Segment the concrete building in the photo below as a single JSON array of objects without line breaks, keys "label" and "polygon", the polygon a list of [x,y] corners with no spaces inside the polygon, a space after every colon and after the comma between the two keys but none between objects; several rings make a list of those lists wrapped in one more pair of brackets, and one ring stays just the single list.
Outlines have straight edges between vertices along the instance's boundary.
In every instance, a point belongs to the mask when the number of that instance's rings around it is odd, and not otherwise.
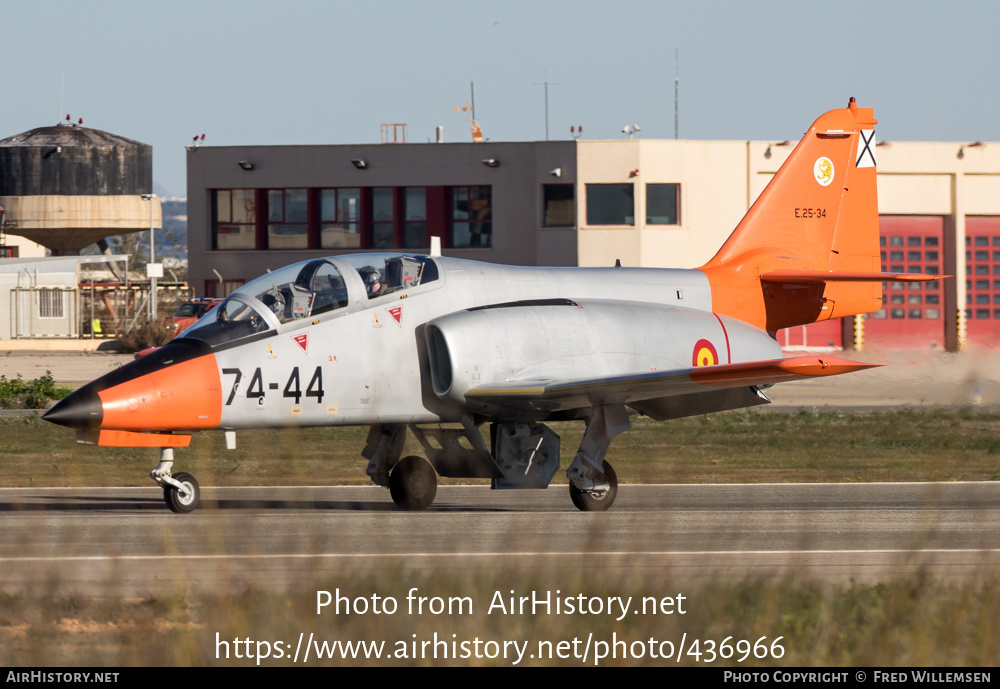
[{"label": "concrete building", "polygon": [[[527,265],[624,265],[692,268],[709,261],[792,150],[796,142],[639,140],[577,141],[519,143],[200,147],[188,151],[189,283],[208,296],[221,296],[270,269],[312,257],[377,249],[427,252],[431,236],[443,237],[444,254],[491,262]],[[892,347],[958,347],[967,341],[1000,347],[1000,144],[881,142],[876,149],[884,270],[956,275],[938,284],[886,284],[886,308],[859,323],[826,322],[780,332],[779,342],[790,347],[849,347],[861,342]]]}]

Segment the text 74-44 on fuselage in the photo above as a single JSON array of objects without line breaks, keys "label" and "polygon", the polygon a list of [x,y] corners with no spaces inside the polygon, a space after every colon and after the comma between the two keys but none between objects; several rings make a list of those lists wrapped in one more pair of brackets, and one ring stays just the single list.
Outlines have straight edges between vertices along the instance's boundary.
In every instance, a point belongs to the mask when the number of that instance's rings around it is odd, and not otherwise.
[{"label": "text 74-44 on fuselage", "polygon": [[[586,434],[567,472],[572,500],[582,510],[606,510],[616,498],[617,478],[604,458],[612,437],[629,428],[629,413],[639,412],[659,420],[765,404],[764,389],[778,382],[850,372],[869,366],[833,357],[784,358],[772,334],[781,328],[881,309],[881,281],[930,280],[940,276],[880,273],[873,110],[850,106],[824,114],[813,125],[715,257],[699,269],[510,267],[436,256],[354,254],[302,262],[267,274],[244,286],[175,341],[75,391],[43,418],[76,429],[78,441],[102,446],[160,447],[160,462],[152,474],[173,511],[188,512],[199,504],[198,483],[188,473],[172,473],[173,448],[188,446],[193,431],[297,426],[362,425],[371,427],[363,453],[373,482],[388,487],[396,504],[409,510],[428,507],[436,493],[436,476],[490,478],[495,488],[545,488],[559,469],[559,438],[543,422],[580,419]],[[400,457],[408,428],[420,443],[427,457]],[[489,444],[478,427],[489,422]]]}]

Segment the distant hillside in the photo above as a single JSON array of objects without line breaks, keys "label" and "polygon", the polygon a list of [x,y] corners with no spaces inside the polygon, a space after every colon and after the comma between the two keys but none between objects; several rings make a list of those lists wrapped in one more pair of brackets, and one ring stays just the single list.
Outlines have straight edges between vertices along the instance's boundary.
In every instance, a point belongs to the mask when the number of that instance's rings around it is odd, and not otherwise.
[{"label": "distant hillside", "polygon": [[162,197],[161,203],[163,218],[163,232],[157,231],[156,236],[156,251],[158,256],[187,260],[187,231],[186,197]]}]

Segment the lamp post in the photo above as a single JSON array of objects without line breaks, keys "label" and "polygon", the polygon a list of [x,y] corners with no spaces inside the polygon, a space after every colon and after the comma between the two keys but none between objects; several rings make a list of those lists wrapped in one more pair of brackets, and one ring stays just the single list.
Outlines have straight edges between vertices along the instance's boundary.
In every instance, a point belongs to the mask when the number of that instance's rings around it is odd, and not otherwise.
[{"label": "lamp post", "polygon": [[150,260],[147,266],[147,275],[150,280],[150,321],[155,321],[157,317],[157,278],[162,275],[162,269],[160,265],[155,263],[155,241],[153,207],[153,200],[158,197],[153,193],[141,195],[141,199],[149,201],[150,225]]}]

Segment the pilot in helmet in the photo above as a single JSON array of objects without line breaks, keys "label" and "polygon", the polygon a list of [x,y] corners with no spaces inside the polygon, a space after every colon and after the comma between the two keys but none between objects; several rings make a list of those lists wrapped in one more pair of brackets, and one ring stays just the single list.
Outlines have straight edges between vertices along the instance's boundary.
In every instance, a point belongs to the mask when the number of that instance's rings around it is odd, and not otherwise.
[{"label": "pilot in helmet", "polygon": [[366,266],[359,271],[366,287],[366,291],[369,298],[380,296],[386,293],[386,286],[381,281],[381,276],[378,270],[370,266]]}]

